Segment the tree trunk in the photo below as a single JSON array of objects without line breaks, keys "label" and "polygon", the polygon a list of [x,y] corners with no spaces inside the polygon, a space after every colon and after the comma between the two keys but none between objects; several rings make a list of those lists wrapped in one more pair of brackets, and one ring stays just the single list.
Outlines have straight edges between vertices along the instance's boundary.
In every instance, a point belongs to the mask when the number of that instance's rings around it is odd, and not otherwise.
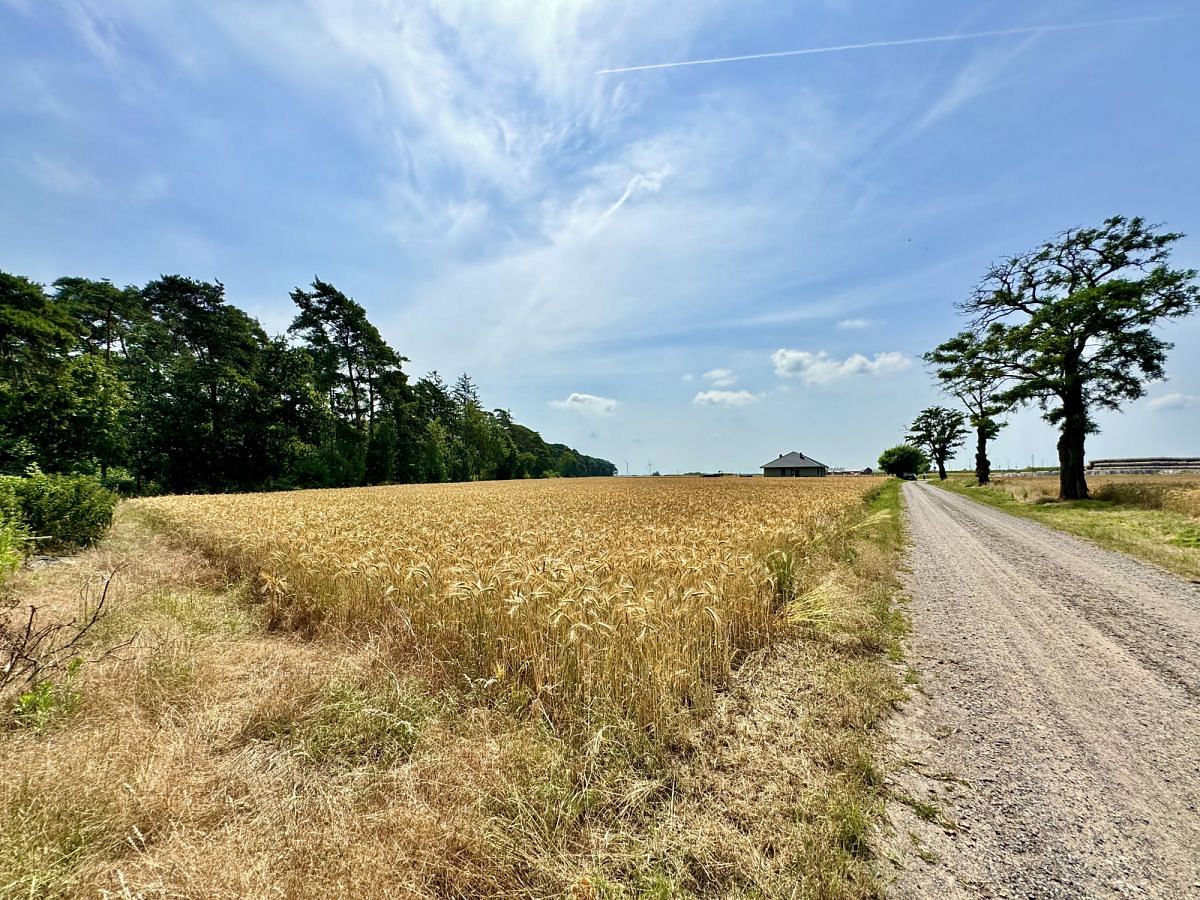
[{"label": "tree trunk", "polygon": [[936,461],[940,480],[946,480],[947,476],[945,466],[945,462],[943,458],[938,458]]},{"label": "tree trunk", "polygon": [[1089,494],[1085,476],[1085,444],[1088,420],[1081,396],[1075,395],[1064,398],[1063,409],[1064,414],[1058,446],[1060,469],[1060,500],[1076,500],[1087,499]]},{"label": "tree trunk", "polygon": [[977,445],[975,457],[975,472],[978,485],[987,485],[990,481],[990,462],[987,456],[987,428],[980,425],[977,429]]}]

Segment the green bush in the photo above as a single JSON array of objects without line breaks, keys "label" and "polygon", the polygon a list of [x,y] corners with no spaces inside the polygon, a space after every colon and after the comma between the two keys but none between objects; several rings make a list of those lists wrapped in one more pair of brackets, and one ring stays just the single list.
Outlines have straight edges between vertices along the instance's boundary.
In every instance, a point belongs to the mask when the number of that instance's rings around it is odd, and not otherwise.
[{"label": "green bush", "polygon": [[17,516],[10,518],[0,513],[0,583],[22,563],[28,544],[28,533]]},{"label": "green bush", "polygon": [[116,494],[103,487],[96,477],[81,475],[47,475],[36,471],[24,478],[3,478],[0,495],[10,491],[19,508],[20,518],[37,551],[49,553],[67,551],[89,546],[99,540],[111,525],[113,510],[119,498]]}]

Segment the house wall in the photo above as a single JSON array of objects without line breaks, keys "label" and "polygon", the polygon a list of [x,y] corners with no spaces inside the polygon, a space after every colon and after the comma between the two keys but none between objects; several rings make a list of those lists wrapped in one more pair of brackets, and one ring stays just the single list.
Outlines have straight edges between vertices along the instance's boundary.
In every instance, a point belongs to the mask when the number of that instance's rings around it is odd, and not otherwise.
[{"label": "house wall", "polygon": [[798,468],[768,469],[764,468],[763,473],[765,477],[824,477],[827,473],[827,469],[823,468]]}]

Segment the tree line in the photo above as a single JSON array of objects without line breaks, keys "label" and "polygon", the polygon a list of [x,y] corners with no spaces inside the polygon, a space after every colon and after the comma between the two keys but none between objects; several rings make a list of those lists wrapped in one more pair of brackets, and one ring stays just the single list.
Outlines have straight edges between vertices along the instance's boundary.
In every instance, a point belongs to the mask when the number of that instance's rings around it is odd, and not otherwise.
[{"label": "tree line", "polygon": [[965,411],[938,406],[921,411],[910,427],[907,442],[928,453],[945,479],[945,462],[973,430],[975,439],[975,474],[979,484],[988,484],[991,468],[986,448],[1005,424],[1004,416],[1018,407],[1034,404],[1058,431],[1060,500],[1086,499],[1085,446],[1087,437],[1098,432],[1097,410],[1115,410],[1145,395],[1145,385],[1165,378],[1166,354],[1173,346],[1154,332],[1158,324],[1200,311],[1200,294],[1194,269],[1170,267],[1171,247],[1184,236],[1135,217],[1113,216],[1099,226],[1070,229],[1030,251],[1005,258],[992,266],[957,309],[969,320],[965,329],[924,355],[942,388],[961,403]]},{"label": "tree line", "polygon": [[515,422],[505,409],[484,410],[476,384],[465,374],[449,385],[434,371],[411,383],[402,366],[408,360],[387,344],[360,304],[320,278],[290,294],[298,311],[286,335],[269,337],[257,320],[227,301],[223,284],[167,274],[141,287],[118,287],[109,281],[64,276],[47,288],[29,278],[0,272],[0,473],[22,473],[34,465],[45,472],[92,473],[129,492],[210,492],[495,479],[615,475],[614,464],[544,440],[538,433]]}]

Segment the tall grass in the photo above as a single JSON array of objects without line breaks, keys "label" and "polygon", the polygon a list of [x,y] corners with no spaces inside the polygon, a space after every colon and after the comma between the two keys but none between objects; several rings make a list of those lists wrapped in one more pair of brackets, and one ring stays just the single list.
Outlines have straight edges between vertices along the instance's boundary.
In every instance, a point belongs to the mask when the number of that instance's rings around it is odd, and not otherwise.
[{"label": "tall grass", "polygon": [[[1088,478],[1091,499],[1119,506],[1176,512],[1200,518],[1200,481],[1193,475],[1106,475]],[[1019,501],[1035,503],[1053,502],[1058,496],[1058,483],[1055,477],[1007,477],[994,480],[991,486],[1005,491]]]}]

